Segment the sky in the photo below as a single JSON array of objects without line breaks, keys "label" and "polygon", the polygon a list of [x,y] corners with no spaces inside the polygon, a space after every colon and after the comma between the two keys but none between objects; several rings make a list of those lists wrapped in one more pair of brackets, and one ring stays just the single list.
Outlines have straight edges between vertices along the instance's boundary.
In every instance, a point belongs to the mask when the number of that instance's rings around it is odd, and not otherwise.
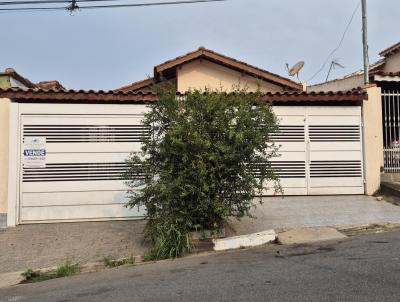
[{"label": "sky", "polygon": [[[0,13],[0,70],[10,67],[34,82],[56,79],[66,87],[73,89],[113,89],[150,76],[155,65],[203,46],[218,52],[283,76],[287,76],[285,63],[292,65],[301,60],[306,62],[300,73],[300,80],[306,81],[319,70],[329,54],[338,44],[353,12],[360,0],[232,0],[224,2],[207,3],[172,6],[107,9],[77,11],[72,15],[65,11],[10,13]],[[400,0],[368,0],[369,53],[371,62],[379,59],[379,52],[400,40]],[[359,8],[340,48],[332,57],[345,67],[333,70],[330,79],[339,77],[362,68],[361,8]],[[324,82],[329,68],[329,64],[308,84]],[[157,0],[123,0],[130,3],[153,2]]]}]

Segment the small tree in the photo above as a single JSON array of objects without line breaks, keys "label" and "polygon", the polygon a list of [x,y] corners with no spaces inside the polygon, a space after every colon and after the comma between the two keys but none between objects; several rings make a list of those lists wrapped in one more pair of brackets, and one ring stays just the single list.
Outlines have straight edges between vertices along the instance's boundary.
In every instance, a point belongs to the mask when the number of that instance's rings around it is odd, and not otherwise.
[{"label": "small tree", "polygon": [[145,138],[141,154],[132,154],[127,162],[129,167],[126,175],[130,189],[129,194],[130,198],[129,207],[145,206],[147,210],[146,236],[154,243],[154,247],[147,257],[156,259],[181,256],[191,249],[190,232],[208,230],[219,232],[230,217],[240,218],[249,215],[249,211],[254,205],[254,196],[264,190],[266,182],[273,183],[275,188],[279,187],[276,176],[270,165],[270,158],[276,155],[277,150],[269,135],[277,130],[277,120],[268,103],[258,101],[259,93],[249,93],[239,89],[229,94],[218,91],[190,91],[183,97],[176,97],[176,90],[157,87],[158,100],[145,115],[143,122],[151,134]]}]

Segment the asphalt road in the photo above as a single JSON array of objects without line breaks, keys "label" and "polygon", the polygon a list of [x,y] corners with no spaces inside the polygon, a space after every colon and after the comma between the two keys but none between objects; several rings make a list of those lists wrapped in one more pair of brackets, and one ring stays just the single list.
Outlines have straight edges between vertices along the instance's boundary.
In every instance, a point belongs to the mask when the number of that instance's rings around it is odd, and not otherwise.
[{"label": "asphalt road", "polygon": [[32,301],[42,302],[51,301],[65,302],[70,301],[244,301],[400,301],[400,231],[386,233],[360,236],[339,242],[295,247],[269,246],[255,249],[215,254],[193,256],[173,261],[166,261],[150,264],[106,270],[98,273],[84,274],[72,277],[52,280],[40,283],[22,285],[0,290],[0,302]]}]

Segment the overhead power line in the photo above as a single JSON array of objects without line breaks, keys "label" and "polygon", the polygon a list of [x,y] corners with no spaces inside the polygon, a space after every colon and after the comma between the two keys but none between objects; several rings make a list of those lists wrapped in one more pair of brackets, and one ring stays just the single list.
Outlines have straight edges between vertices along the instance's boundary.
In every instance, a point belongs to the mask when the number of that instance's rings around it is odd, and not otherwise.
[{"label": "overhead power line", "polygon": [[[231,1],[229,0],[188,0],[184,1],[176,1],[160,2],[140,3],[120,4],[98,5],[91,5],[79,6],[75,9],[93,9],[112,8],[135,7],[162,6],[178,5],[191,4],[201,3],[222,2]],[[0,8],[0,12],[12,12],[35,11],[41,11],[58,10],[65,10],[69,8],[68,6],[64,6],[42,7],[22,7]],[[0,5],[11,5],[20,4],[34,4],[36,5],[41,4],[71,4],[71,1],[45,0],[39,0],[35,1],[18,1],[0,2]],[[118,0],[79,0],[74,3],[87,2],[94,2],[103,1],[107,2],[120,1]]]},{"label": "overhead power line", "polygon": [[324,62],[320,68],[312,77],[307,80],[307,82],[309,82],[314,79],[317,75],[321,73],[334,54],[337,52],[342,45],[346,35],[355,16],[360,7],[361,3],[357,0],[359,2],[358,3],[351,16],[351,17],[348,22],[344,31],[338,44],[329,54]]}]

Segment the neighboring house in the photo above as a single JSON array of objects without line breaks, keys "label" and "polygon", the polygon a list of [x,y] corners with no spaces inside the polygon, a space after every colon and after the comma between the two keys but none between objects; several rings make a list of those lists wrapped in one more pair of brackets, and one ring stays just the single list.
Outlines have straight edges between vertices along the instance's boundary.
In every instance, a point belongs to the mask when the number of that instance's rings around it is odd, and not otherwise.
[{"label": "neighboring house", "polygon": [[[9,102],[0,102],[0,176],[0,225],[1,223],[1,218],[2,214],[6,213],[6,207],[4,202],[1,201],[7,200],[7,187],[8,169],[7,171],[8,163],[8,144],[3,143],[8,140],[9,118]],[[34,83],[22,76],[13,69],[8,67],[4,72],[0,72],[0,88],[41,89],[65,89],[58,81],[45,81],[37,83]]]},{"label": "neighboring house", "polygon": [[31,88],[54,89],[65,89],[58,81],[52,80],[35,83],[32,82],[26,78],[25,78],[18,73],[12,68],[7,68],[4,72],[0,72],[0,88],[14,87],[23,88]]},{"label": "neighboring house", "polygon": [[[382,59],[370,65],[370,82],[375,84],[381,89],[380,96],[381,100],[375,109],[382,113],[382,120],[371,120],[366,122],[374,127],[378,127],[382,133],[381,137],[382,153],[382,169],[384,173],[382,176],[385,179],[395,179],[400,180],[400,42],[380,52]],[[363,85],[364,77],[363,71],[358,71],[342,78],[319,84],[308,87],[308,91],[338,91],[357,88]]]},{"label": "neighboring house", "polygon": [[[1,179],[5,181],[0,189],[5,192],[0,198],[0,212],[7,213],[7,225],[12,226],[19,224],[134,219],[143,218],[144,208],[127,209],[123,206],[126,202],[126,186],[121,172],[126,169],[125,160],[131,152],[140,150],[144,127],[141,122],[143,115],[148,109],[148,103],[158,101],[150,86],[164,79],[175,85],[178,91],[182,93],[194,88],[231,90],[233,86],[240,85],[254,91],[259,88],[263,93],[261,100],[271,103],[280,121],[279,132],[272,136],[280,147],[280,155],[271,162],[279,176],[286,195],[361,194],[373,194],[380,186],[380,160],[382,152],[378,143],[382,140],[374,127],[362,127],[363,121],[381,119],[380,112],[375,110],[375,104],[380,102],[379,88],[373,87],[336,92],[304,92],[301,85],[288,79],[206,49],[200,49],[156,66],[152,78],[111,91],[92,91],[18,87],[0,88],[0,105],[7,109],[0,112],[10,124],[1,130],[0,143]],[[44,154],[37,159],[29,156],[34,140]],[[266,195],[273,193],[267,190]]]}]

